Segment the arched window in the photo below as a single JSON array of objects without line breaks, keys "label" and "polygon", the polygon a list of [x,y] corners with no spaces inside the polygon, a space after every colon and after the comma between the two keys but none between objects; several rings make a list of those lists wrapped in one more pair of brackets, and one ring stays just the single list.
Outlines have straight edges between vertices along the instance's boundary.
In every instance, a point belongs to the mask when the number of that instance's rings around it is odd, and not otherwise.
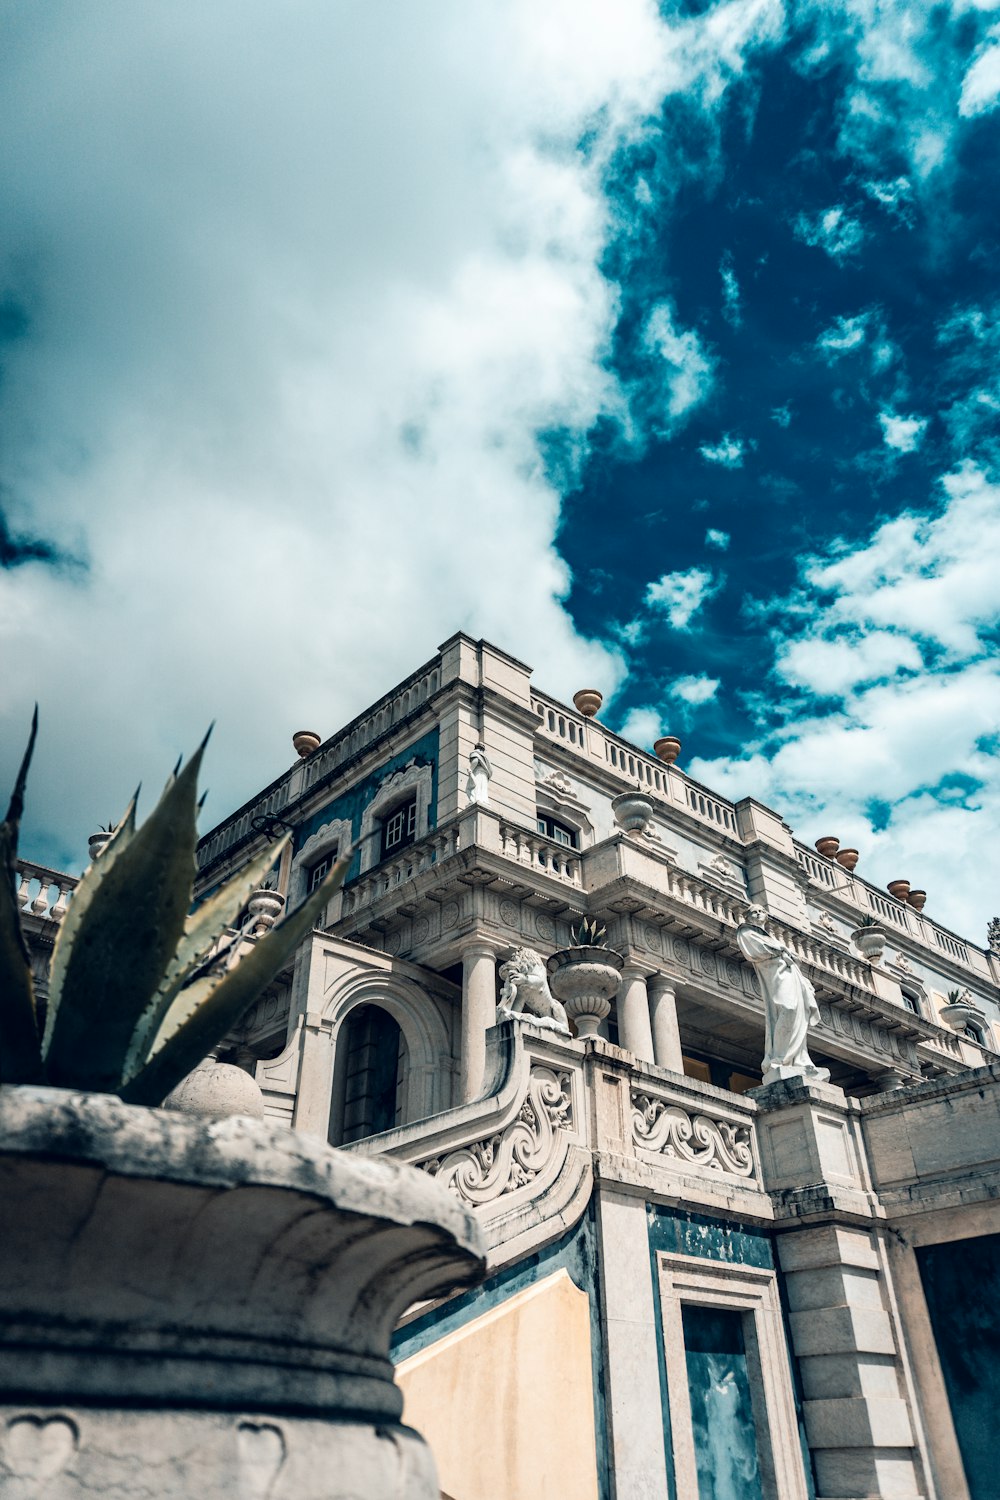
[{"label": "arched window", "polygon": [[387,1130],[401,1122],[402,1086],[406,1062],[406,1046],[400,1027],[390,1014],[378,1006],[364,1005],[353,1010],[346,1019],[339,1044],[343,1050],[344,1096],[342,1143],[347,1144]]}]

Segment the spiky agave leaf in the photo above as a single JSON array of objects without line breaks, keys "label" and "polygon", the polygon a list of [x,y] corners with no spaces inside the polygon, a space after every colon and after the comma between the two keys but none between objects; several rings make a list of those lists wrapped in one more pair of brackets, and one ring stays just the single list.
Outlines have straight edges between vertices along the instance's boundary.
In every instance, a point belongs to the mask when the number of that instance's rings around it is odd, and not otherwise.
[{"label": "spiky agave leaf", "polygon": [[[344,880],[354,849],[338,860],[322,883],[296,910],[283,918],[268,934],[256,942],[251,952],[224,975],[208,974],[180,992],[145,1064],[117,1090],[123,1099],[134,1104],[159,1105],[169,1092],[206,1057],[209,1051],[235,1025],[264,988],[277,976]],[[168,1023],[177,1027],[168,1033]]]},{"label": "spiky agave leaf", "polygon": [[61,1002],[67,966],[76,936],[100,883],[130,843],[135,833],[135,819],[138,794],[137,790],[100,855],[84,872],[73,891],[67,910],[59,925],[49,970],[47,1018],[43,1043],[43,1054],[48,1050]]},{"label": "spiky agave leaf", "polygon": [[[97,883],[66,955],[60,998],[45,1056],[46,1072],[53,1085],[116,1092],[136,1024],[155,992],[180,941],[191,904],[195,872],[197,776],[208,736],[188,762],[169,782],[156,807]],[[110,844],[97,863],[106,859]]]},{"label": "spiky agave leaf", "polygon": [[123,1068],[123,1077],[129,1077],[145,1061],[175,999],[190,983],[195,973],[222,932],[233,923],[249,896],[260,884],[289,841],[290,833],[265,849],[228,881],[206,899],[188,916],[180,942],[154,995],[136,1025]]},{"label": "spiky agave leaf", "polygon": [[38,1082],[42,1075],[41,1056],[29,957],[20,922],[20,915],[15,893],[16,879],[15,864],[20,820],[23,811],[24,791],[37,733],[38,713],[36,704],[27,746],[17,776],[4,822],[0,827],[0,1082],[13,1083]]}]

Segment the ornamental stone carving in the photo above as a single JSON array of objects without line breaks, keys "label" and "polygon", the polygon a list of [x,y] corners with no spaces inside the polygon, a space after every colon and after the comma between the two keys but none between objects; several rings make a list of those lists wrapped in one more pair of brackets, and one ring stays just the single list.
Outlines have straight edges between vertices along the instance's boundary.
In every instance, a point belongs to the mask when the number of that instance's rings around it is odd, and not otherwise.
[{"label": "ornamental stone carving", "polygon": [[516,1118],[502,1130],[482,1140],[419,1164],[421,1168],[451,1190],[464,1202],[473,1206],[483,1205],[526,1186],[540,1176],[560,1152],[559,1132],[573,1128],[573,1118],[570,1074],[541,1066],[531,1068],[525,1099]]},{"label": "ornamental stone carving", "polygon": [[754,1160],[750,1127],[741,1123],[714,1119],[702,1113],[692,1113],[662,1098],[635,1091],[631,1095],[633,1140],[639,1147],[716,1172],[726,1172],[745,1177],[754,1176]]},{"label": "ornamental stone carving", "polygon": [[737,944],[757,973],[763,993],[765,1012],[765,1053],[763,1061],[763,1082],[765,1086],[779,1080],[800,1076],[818,1082],[829,1081],[829,1070],[816,1067],[808,1052],[808,1027],[819,1023],[820,1015],[813,986],[803,973],[782,941],[767,931],[767,913],[760,906],[752,906],[736,933]]},{"label": "ornamental stone carving", "polygon": [[535,950],[527,947],[518,947],[498,971],[503,984],[497,1016],[498,1021],[517,1019],[530,1019],[533,1023],[569,1035],[567,1012],[550,990],[544,962]]},{"label": "ornamental stone carving", "polygon": [[493,770],[485,749],[481,743],[477,743],[469,754],[468,763],[468,771],[465,790],[468,805],[489,806],[489,783],[493,775]]}]

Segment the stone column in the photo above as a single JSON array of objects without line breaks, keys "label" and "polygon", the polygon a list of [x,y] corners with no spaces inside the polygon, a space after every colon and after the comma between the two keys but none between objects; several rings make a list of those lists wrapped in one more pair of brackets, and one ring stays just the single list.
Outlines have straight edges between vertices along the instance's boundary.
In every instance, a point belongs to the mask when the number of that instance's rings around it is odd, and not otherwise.
[{"label": "stone column", "polygon": [[678,1073],[683,1073],[683,1059],[677,1019],[675,991],[672,983],[663,975],[652,975],[647,982],[650,1001],[654,1061],[657,1065]]},{"label": "stone column", "polygon": [[486,1051],[486,1031],[496,1024],[496,955],[493,947],[482,941],[473,941],[462,949],[463,987],[461,1034],[460,1102],[467,1102],[478,1097],[483,1081]]},{"label": "stone column", "polygon": [[631,1052],[642,1061],[654,1062],[653,1040],[650,1023],[649,1002],[644,971],[628,963],[623,972],[621,987],[617,999],[619,1042],[621,1046]]}]

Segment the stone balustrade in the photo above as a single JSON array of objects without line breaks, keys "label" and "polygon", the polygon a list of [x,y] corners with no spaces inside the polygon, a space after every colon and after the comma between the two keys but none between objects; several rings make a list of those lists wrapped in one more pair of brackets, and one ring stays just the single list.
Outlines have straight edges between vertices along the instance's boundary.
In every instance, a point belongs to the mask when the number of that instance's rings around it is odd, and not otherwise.
[{"label": "stone balustrade", "polygon": [[465,846],[461,819],[455,819],[406,848],[400,855],[379,865],[344,889],[340,911],[340,919],[354,918],[362,911],[397,890],[410,880],[439,864]]},{"label": "stone balustrade", "polygon": [[579,852],[550,838],[519,825],[499,819],[500,853],[522,865],[527,865],[576,887],[581,887],[581,858]]},{"label": "stone balustrade", "polygon": [[860,917],[873,917],[893,935],[905,934],[917,944],[934,949],[979,977],[993,982],[986,952],[939,925],[925,914],[873,886],[855,873],[847,870],[834,860],[825,858],[796,842],[795,852],[798,865],[811,885],[820,887],[824,892],[855,907]]},{"label": "stone balustrade", "polygon": [[72,892],[78,883],[78,878],[20,858],[16,863],[17,893],[17,902],[23,914],[43,920],[58,923],[66,913]]}]

